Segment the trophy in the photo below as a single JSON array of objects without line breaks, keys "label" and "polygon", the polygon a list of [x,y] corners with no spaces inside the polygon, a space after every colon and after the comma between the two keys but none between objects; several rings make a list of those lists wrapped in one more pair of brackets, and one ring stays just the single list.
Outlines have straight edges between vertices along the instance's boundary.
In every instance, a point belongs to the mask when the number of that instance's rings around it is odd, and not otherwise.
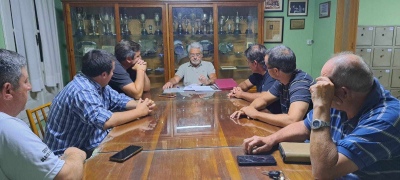
[{"label": "trophy", "polygon": [[182,13],[179,12],[177,15],[177,17],[174,16],[176,21],[177,21],[178,25],[177,30],[177,34],[182,35],[183,33],[183,29],[182,25],[183,17]]},{"label": "trophy", "polygon": [[209,18],[208,20],[208,15],[205,13],[203,13],[202,17],[201,21],[202,19],[202,24],[204,29],[203,30],[204,34],[208,33],[207,32],[207,26],[208,22]]},{"label": "trophy", "polygon": [[129,29],[129,19],[127,15],[127,14],[122,15],[121,13],[120,17],[121,15],[120,19],[121,17],[121,32],[122,36],[127,36],[131,35],[131,31]]},{"label": "trophy", "polygon": [[233,24],[229,23],[227,29],[228,34],[232,34],[233,33],[232,30],[232,25]]},{"label": "trophy", "polygon": [[86,13],[82,11],[84,10],[81,8],[77,8],[77,11],[75,15],[75,19],[77,20],[77,28],[75,32],[75,36],[82,36],[86,35],[85,30],[84,24],[84,20],[86,16]]},{"label": "trophy", "polygon": [[141,34],[143,35],[147,35],[148,33],[145,27],[146,18],[145,14],[141,13],[143,14],[140,14],[139,21],[140,22],[142,27]]},{"label": "trophy", "polygon": [[97,30],[97,25],[95,17],[95,15],[91,15],[90,20],[90,31],[89,35],[98,35]]},{"label": "trophy", "polygon": [[184,22],[185,26],[185,32],[183,33],[187,34],[190,34],[188,28],[190,20],[185,18]]},{"label": "trophy", "polygon": [[248,34],[252,34],[253,32],[251,28],[251,27],[253,20],[253,16],[249,16],[251,15],[247,16],[247,22],[246,20],[247,24],[247,28],[245,33]]},{"label": "trophy", "polygon": [[100,21],[101,21],[103,25],[103,29],[104,35],[112,35],[111,27],[111,23],[113,18],[111,14],[110,15],[106,12],[107,13],[102,13],[98,16],[100,16]]},{"label": "trophy", "polygon": [[152,34],[153,26],[151,25],[148,26],[149,30],[149,35],[152,35],[153,33]]},{"label": "trophy", "polygon": [[196,15],[193,11],[190,15],[190,23],[192,31],[192,34],[195,34],[195,27],[196,19]]},{"label": "trophy", "polygon": [[157,35],[161,35],[162,33],[160,29],[159,28],[159,24],[161,19],[159,13],[155,13],[155,15],[154,19],[156,27],[155,34]]},{"label": "trophy", "polygon": [[220,16],[219,23],[220,27],[219,34],[226,34],[226,33],[223,28],[223,27],[228,19],[230,18],[225,16],[221,15],[223,16]]},{"label": "trophy", "polygon": [[239,28],[239,24],[241,19],[238,14],[238,11],[237,14],[234,19],[235,29],[233,33],[236,34],[241,34],[241,32]]},{"label": "trophy", "polygon": [[213,21],[213,17],[211,12],[209,18],[208,23],[210,26],[209,34],[213,34],[214,33],[213,26],[214,22]]},{"label": "trophy", "polygon": [[195,34],[203,34],[203,31],[201,29],[201,20],[196,20],[196,25],[197,29]]}]

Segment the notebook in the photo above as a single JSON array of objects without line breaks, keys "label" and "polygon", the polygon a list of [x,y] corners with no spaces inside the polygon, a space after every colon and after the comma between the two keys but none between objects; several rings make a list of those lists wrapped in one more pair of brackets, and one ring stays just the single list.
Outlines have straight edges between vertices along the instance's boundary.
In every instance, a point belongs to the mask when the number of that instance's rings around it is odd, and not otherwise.
[{"label": "notebook", "polygon": [[283,160],[286,163],[300,162],[301,163],[309,163],[310,161],[310,144],[308,143],[304,143],[286,142],[282,142],[280,143],[279,144],[279,150]]},{"label": "notebook", "polygon": [[232,78],[228,78],[226,79],[216,79],[215,81],[215,85],[219,88],[217,89],[224,90],[231,90],[238,85],[237,84]]}]

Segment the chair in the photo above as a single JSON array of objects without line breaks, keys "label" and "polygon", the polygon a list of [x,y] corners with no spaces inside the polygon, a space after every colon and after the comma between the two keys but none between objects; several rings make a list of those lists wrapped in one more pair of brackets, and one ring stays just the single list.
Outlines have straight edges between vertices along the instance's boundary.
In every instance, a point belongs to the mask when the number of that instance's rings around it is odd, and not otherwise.
[{"label": "chair", "polygon": [[[27,109],[26,111],[32,131],[39,137],[44,137],[44,133],[45,133],[42,123],[42,121],[43,119],[46,123],[47,121],[47,117],[45,109],[46,108],[50,109],[51,102],[50,104],[50,102],[40,106],[33,109]],[[40,136],[38,131],[37,126],[39,127],[41,134],[41,136]],[[41,111],[41,117],[39,114]],[[34,114],[35,116],[32,115]]]}]

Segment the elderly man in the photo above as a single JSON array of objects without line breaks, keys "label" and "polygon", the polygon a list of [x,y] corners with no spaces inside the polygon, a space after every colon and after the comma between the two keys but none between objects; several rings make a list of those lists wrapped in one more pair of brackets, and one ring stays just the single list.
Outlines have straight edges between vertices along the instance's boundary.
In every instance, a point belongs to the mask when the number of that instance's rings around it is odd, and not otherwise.
[{"label": "elderly man", "polygon": [[183,83],[185,86],[193,84],[208,85],[214,84],[216,77],[215,69],[212,63],[206,61],[202,61],[203,53],[203,46],[197,42],[192,42],[188,47],[190,62],[185,63],[180,66],[174,77],[169,80],[163,87],[163,89],[170,88],[179,83],[182,78],[185,78]]},{"label": "elderly man", "polygon": [[[285,46],[281,45],[270,49],[269,53],[265,56],[265,64],[271,77],[277,80],[271,88],[266,92],[262,92],[261,96],[253,101],[250,106],[244,107],[240,110],[235,112],[230,117],[234,119],[238,118],[242,115],[246,115],[250,118],[257,119],[270,124],[281,127],[284,127],[292,123],[300,121],[304,118],[307,112],[312,108],[311,95],[309,91],[310,86],[315,82],[312,77],[303,71],[296,69],[296,57],[292,50]],[[280,101],[282,114],[272,114],[269,112],[260,111],[266,106],[278,100]]]},{"label": "elderly man", "polygon": [[33,133],[25,122],[15,117],[25,108],[28,97],[28,91],[32,90],[28,79],[28,75],[25,58],[14,52],[2,49],[0,49],[0,142],[0,179],[81,179],[83,172],[83,163],[86,157],[85,153],[77,148],[73,147],[67,148],[61,158],[55,156],[47,146],[42,142],[40,138]]},{"label": "elderly man", "polygon": [[314,177],[318,179],[333,179],[345,176],[344,179],[400,179],[400,122],[400,102],[381,86],[378,80],[374,78],[371,70],[361,57],[347,52],[336,55],[326,62],[321,71],[321,76],[317,78],[317,83],[310,88],[314,109],[309,113],[304,121],[294,123],[267,137],[260,137],[256,136],[244,140],[244,151],[249,154],[256,154],[267,151],[280,142],[289,141],[303,141],[310,137],[311,164]]},{"label": "elderly man", "polygon": [[[248,48],[244,53],[247,59],[247,63],[253,74],[249,76],[249,78],[242,82],[229,93],[228,97],[240,98],[251,102],[257,98],[261,96],[261,92],[269,90],[275,82],[276,80],[271,77],[268,72],[264,62],[264,58],[267,54],[267,50],[264,46],[260,44],[256,44]],[[274,102],[266,108],[272,113],[276,114],[280,114],[281,110],[280,103],[277,101]],[[246,92],[250,89],[256,85],[257,93]]]},{"label": "elderly man", "polygon": [[130,40],[121,40],[115,47],[115,54],[117,61],[115,61],[115,68],[113,72],[113,75],[108,85],[120,93],[124,93],[132,98],[139,99],[142,95],[144,91],[150,91],[150,81],[146,73],[147,64],[141,58],[140,45],[137,43]]},{"label": "elderly man", "polygon": [[45,138],[44,140],[54,152],[57,155],[62,154],[67,147],[77,147],[85,151],[89,157],[94,150],[106,136],[110,128],[135,120],[140,117],[148,115],[152,110],[155,105],[153,101],[147,99],[143,101],[141,99],[137,102],[124,94],[117,92],[107,85],[112,77],[115,64],[115,57],[107,52],[102,50],[92,50],[85,54],[82,59],[82,73],[76,75],[72,81],[55,97],[51,105]]}]

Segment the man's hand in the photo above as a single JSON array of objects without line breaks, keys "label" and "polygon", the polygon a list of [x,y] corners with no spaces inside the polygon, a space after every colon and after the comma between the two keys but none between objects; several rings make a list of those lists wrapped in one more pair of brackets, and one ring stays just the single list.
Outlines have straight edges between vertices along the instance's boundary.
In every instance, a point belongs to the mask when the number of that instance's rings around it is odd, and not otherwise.
[{"label": "man's hand", "polygon": [[242,96],[241,96],[243,92],[243,90],[239,87],[234,87],[230,92],[228,95],[229,98],[233,97],[238,98],[242,98]]},{"label": "man's hand", "polygon": [[132,69],[138,71],[136,70],[141,70],[146,71],[147,67],[147,63],[141,59],[139,60],[138,60],[132,68]]},{"label": "man's hand", "polygon": [[167,82],[163,87],[163,91],[165,89],[172,88],[173,86],[174,85],[170,82]]},{"label": "man's hand", "polygon": [[312,100],[314,107],[329,106],[330,108],[333,99],[335,95],[335,89],[334,85],[330,80],[328,77],[319,77],[316,79],[317,83],[310,87],[310,91]]},{"label": "man's hand", "polygon": [[211,82],[211,80],[210,80],[206,77],[202,75],[200,75],[199,80],[203,85],[209,85]]},{"label": "man's hand", "polygon": [[259,111],[255,109],[255,108],[251,106],[248,106],[244,107],[240,110],[242,111],[249,117],[247,118],[251,117],[249,118],[254,118],[258,112]]},{"label": "man's hand", "polygon": [[232,114],[230,117],[232,119],[239,119],[241,115],[245,115],[244,111],[240,110],[237,110],[239,111],[236,111],[233,113]]},{"label": "man's hand", "polygon": [[243,149],[245,154],[258,154],[260,153],[270,151],[273,146],[274,145],[269,142],[268,143],[267,137],[253,136],[253,137],[245,139],[243,142]]},{"label": "man's hand", "polygon": [[151,102],[149,101],[152,101],[147,98],[144,100],[143,100],[140,98],[137,103],[136,109],[137,109],[139,113],[140,111],[140,117],[148,115],[151,111],[152,110],[148,107],[151,106]]}]

